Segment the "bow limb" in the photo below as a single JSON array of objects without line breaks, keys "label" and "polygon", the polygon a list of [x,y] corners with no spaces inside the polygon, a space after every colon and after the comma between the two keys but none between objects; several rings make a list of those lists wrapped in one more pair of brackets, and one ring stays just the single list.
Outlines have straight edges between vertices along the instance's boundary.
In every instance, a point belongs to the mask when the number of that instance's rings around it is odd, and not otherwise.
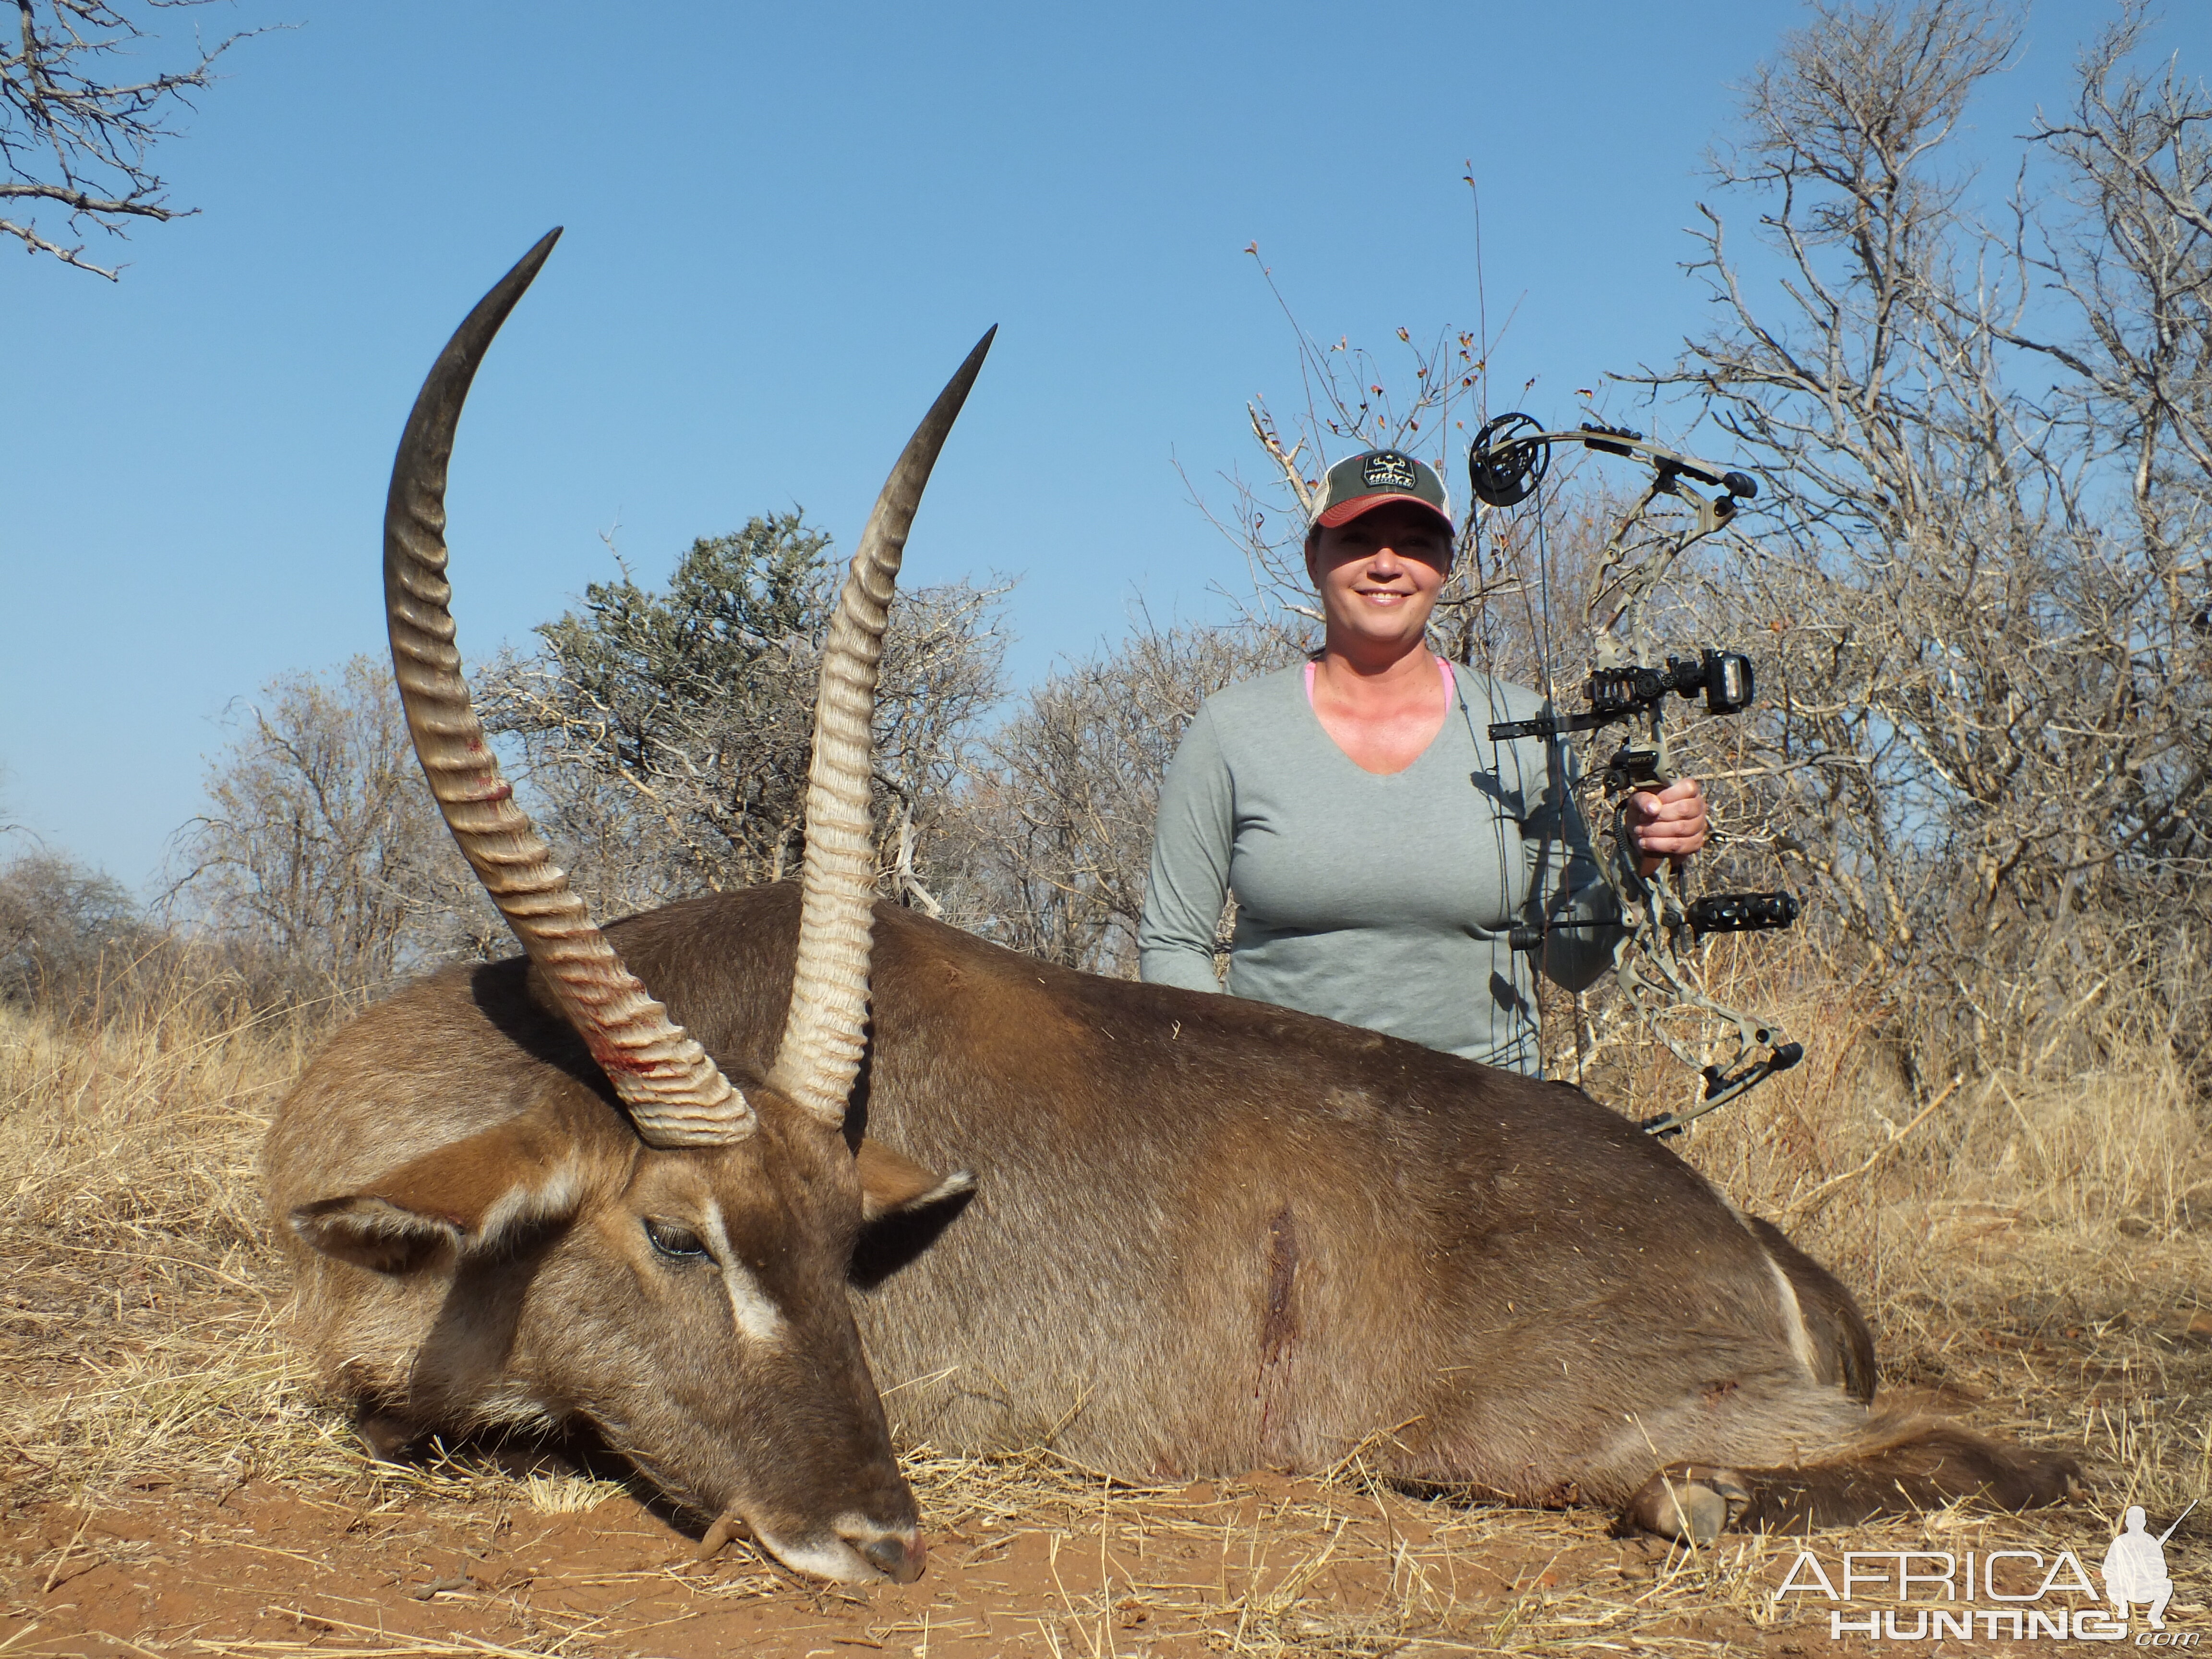
[{"label": "bow limb", "polygon": [[1728,469],[1644,439],[1642,434],[1625,429],[1588,425],[1573,430],[1528,432],[1516,429],[1493,453],[1512,450],[1530,450],[1556,443],[1576,443],[1601,453],[1644,460],[1661,478],[1686,477],[1695,482],[1725,491],[1729,497],[1755,498],[1758,492],[1756,477],[1741,471]]}]

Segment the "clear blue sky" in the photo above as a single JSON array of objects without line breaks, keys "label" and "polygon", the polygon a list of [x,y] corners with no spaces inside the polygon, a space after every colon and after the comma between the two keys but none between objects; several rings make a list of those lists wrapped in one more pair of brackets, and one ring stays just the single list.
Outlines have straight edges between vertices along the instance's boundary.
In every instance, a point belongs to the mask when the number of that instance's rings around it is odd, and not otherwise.
[{"label": "clear blue sky", "polygon": [[[391,451],[420,375],[473,298],[550,225],[568,233],[478,379],[455,458],[453,535],[463,649],[481,659],[611,572],[603,530],[655,581],[690,539],[797,502],[848,547],[885,467],[937,386],[988,323],[1001,337],[923,509],[907,569],[921,583],[995,570],[1021,579],[1009,606],[1018,684],[1118,634],[1139,595],[1157,616],[1202,616],[1242,564],[1189,502],[1173,459],[1200,480],[1251,460],[1243,405],[1297,385],[1289,331],[1243,248],[1255,240],[1311,333],[1370,341],[1473,322],[1474,242],[1462,162],[1480,176],[1491,316],[1519,306],[1492,384],[1540,378],[1528,406],[1556,416],[1606,372],[1667,360],[1702,318],[1701,292],[1682,275],[1705,146],[1729,125],[1735,82],[1801,15],[1779,0],[1580,5],[842,6],[241,1],[168,17],[204,28],[295,23],[240,46],[159,164],[196,216],[93,251],[131,262],[119,285],[27,257],[0,257],[0,816],[137,885],[155,877],[170,834],[192,814],[223,709],[277,673],[381,650],[378,526]],[[2111,14],[2104,0],[2045,0],[2017,69],[1978,114],[1997,137],[2061,95],[2073,49]],[[2175,0],[2159,39],[2201,70],[2212,35],[2203,0]]]}]

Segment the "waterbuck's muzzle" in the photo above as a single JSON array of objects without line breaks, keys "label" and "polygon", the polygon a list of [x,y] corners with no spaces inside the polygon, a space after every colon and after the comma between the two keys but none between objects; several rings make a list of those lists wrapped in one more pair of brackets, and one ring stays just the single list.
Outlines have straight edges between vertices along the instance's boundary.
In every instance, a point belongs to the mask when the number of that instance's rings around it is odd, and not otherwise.
[{"label": "waterbuck's muzzle", "polygon": [[868,1583],[885,1577],[900,1583],[914,1583],[925,1571],[927,1553],[915,1522],[896,1528],[855,1515],[841,1517],[830,1536],[808,1541],[779,1537],[752,1528],[753,1535],[771,1554],[793,1570],[845,1583]]},{"label": "waterbuck's muzzle", "polygon": [[[712,1559],[731,1539],[750,1539],[789,1565],[795,1556],[819,1555],[824,1565],[805,1569],[842,1582],[864,1582],[875,1575],[904,1584],[920,1578],[927,1565],[927,1550],[916,1527],[892,1528],[871,1523],[857,1516],[846,1518],[836,1531],[831,1546],[805,1545],[787,1540],[772,1545],[762,1540],[757,1531],[733,1510],[717,1520],[704,1535],[699,1553],[700,1559]],[[858,1564],[839,1562],[839,1549],[848,1557],[858,1557]]]}]

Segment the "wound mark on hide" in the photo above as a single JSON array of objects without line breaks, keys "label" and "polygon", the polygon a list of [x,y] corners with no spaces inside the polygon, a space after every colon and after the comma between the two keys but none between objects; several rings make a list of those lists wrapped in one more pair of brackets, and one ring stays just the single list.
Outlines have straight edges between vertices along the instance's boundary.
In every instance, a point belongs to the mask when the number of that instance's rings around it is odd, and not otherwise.
[{"label": "wound mark on hide", "polygon": [[1292,1213],[1286,1205],[1270,1219],[1267,1285],[1267,1306],[1261,1331],[1261,1351],[1263,1369],[1276,1364],[1297,1334],[1293,1297],[1299,1259],[1298,1247]]},{"label": "wound mark on hide", "polygon": [[1293,1346],[1298,1332],[1295,1296],[1300,1251],[1293,1218],[1288,1205],[1272,1216],[1268,1226],[1264,1314],[1261,1328],[1260,1364],[1254,1395],[1259,1402],[1258,1438],[1262,1462],[1295,1456],[1295,1448],[1276,1441],[1290,1420],[1289,1404]]}]

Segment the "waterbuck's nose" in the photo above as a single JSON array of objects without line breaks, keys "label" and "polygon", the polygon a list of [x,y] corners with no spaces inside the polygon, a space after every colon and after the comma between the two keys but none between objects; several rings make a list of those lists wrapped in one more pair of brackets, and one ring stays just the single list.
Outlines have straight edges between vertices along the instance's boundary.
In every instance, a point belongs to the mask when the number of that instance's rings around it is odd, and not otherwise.
[{"label": "waterbuck's nose", "polygon": [[851,1540],[854,1547],[870,1563],[895,1581],[902,1583],[913,1583],[923,1574],[927,1552],[917,1533],[887,1534],[864,1540]]}]

